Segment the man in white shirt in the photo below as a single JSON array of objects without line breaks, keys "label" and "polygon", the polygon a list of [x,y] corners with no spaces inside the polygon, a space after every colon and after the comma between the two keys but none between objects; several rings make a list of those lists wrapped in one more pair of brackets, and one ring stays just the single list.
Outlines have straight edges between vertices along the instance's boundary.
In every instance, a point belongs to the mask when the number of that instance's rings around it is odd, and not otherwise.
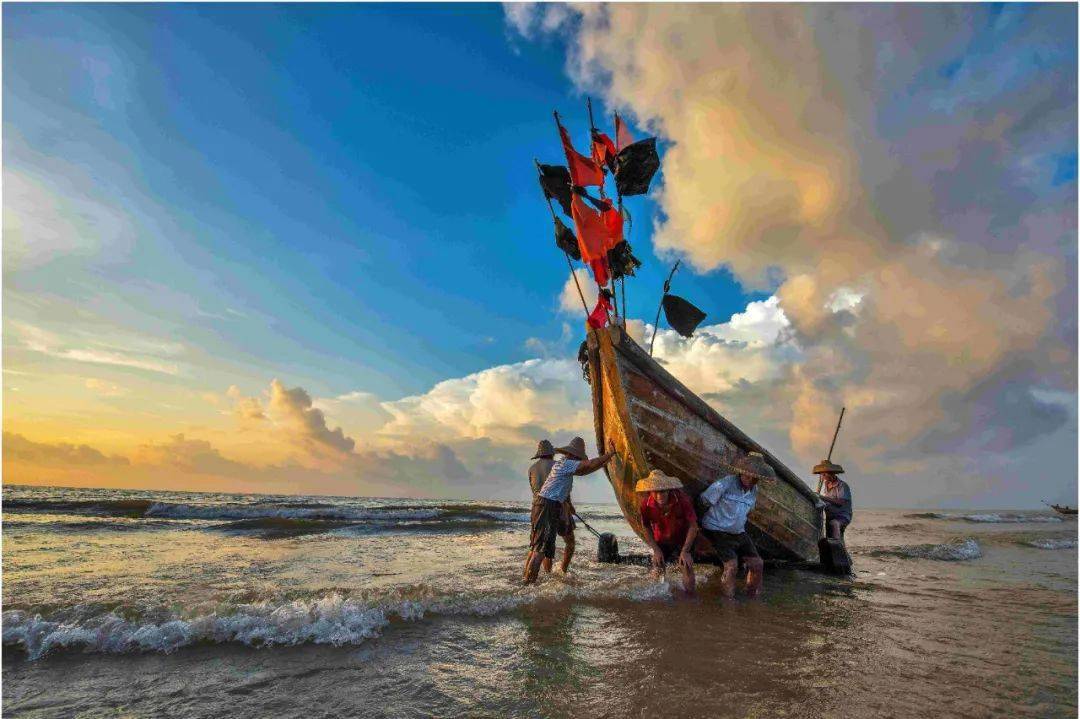
[{"label": "man in white shirt", "polygon": [[737,463],[736,474],[728,475],[716,481],[700,494],[699,499],[707,508],[701,520],[703,533],[713,546],[723,566],[721,578],[721,592],[728,597],[734,596],[738,567],[740,560],[747,571],[745,588],[748,596],[755,597],[760,593],[763,576],[763,562],[745,528],[748,515],[755,505],[758,491],[757,486],[760,479],[776,480],[775,472],[760,453],[752,452]]},{"label": "man in white shirt", "polygon": [[524,584],[535,583],[543,558],[553,559],[556,539],[559,532],[564,503],[568,502],[575,476],[587,475],[603,467],[615,454],[613,443],[609,442],[609,452],[591,460],[587,458],[584,440],[577,436],[567,446],[554,449],[556,453],[561,455],[553,464],[548,475],[533,500],[531,516],[532,528],[530,540],[530,551],[525,565]]}]

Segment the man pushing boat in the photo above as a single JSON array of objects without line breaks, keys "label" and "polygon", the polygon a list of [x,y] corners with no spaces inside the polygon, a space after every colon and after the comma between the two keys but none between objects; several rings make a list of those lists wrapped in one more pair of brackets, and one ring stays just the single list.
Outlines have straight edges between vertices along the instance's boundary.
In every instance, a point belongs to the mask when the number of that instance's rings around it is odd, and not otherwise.
[{"label": "man pushing boat", "polygon": [[614,448],[609,441],[609,451],[591,460],[587,458],[584,440],[576,436],[567,446],[558,448],[553,451],[561,456],[554,460],[550,470],[532,504],[530,550],[525,566],[524,583],[530,584],[535,582],[542,562],[545,558],[553,560],[556,539],[558,535],[564,504],[568,502],[575,476],[588,475],[603,467],[615,454]]},{"label": "man pushing boat", "polygon": [[[538,444],[537,450],[533,457],[535,461],[528,470],[528,477],[534,502],[553,465],[555,449],[548,439],[543,439]],[[571,559],[574,553],[576,544],[574,531],[575,527],[573,516],[575,511],[569,495],[563,504],[558,533],[563,538],[565,545],[560,567],[564,573],[568,570]],[[550,572],[552,567],[552,558],[545,556],[542,561],[542,567],[546,572]],[[529,559],[525,561],[527,570]]]},{"label": "man pushing boat", "polygon": [[693,565],[693,547],[699,532],[697,517],[690,498],[683,489],[680,481],[658,470],[653,470],[647,477],[637,482],[635,492],[647,494],[640,504],[641,525],[645,528],[644,540],[653,552],[652,561],[653,570],[658,576],[663,576],[665,564],[677,562],[681,571],[684,591],[694,593],[696,582]]},{"label": "man pushing boat", "polygon": [[734,474],[730,474],[716,481],[700,494],[699,499],[707,508],[701,522],[703,532],[714,548],[723,566],[721,578],[721,591],[727,598],[734,595],[739,562],[746,568],[746,591],[748,596],[755,597],[760,593],[763,577],[763,562],[746,530],[747,516],[756,504],[759,479],[776,480],[775,472],[761,453],[751,452],[737,463]]}]

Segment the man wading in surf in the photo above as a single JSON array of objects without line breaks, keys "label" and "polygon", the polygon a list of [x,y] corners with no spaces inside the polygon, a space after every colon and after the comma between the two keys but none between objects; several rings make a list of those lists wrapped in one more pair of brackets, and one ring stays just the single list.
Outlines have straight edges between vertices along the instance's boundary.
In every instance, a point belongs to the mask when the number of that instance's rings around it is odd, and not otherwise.
[{"label": "man wading in surf", "polygon": [[590,474],[601,468],[615,455],[614,447],[609,441],[609,452],[591,460],[587,458],[584,440],[576,436],[567,446],[554,449],[561,456],[555,460],[545,480],[533,501],[531,515],[532,528],[529,553],[526,563],[524,577],[525,584],[535,583],[543,559],[553,559],[564,503],[568,503],[574,477]]},{"label": "man wading in surf", "polygon": [[748,596],[755,597],[760,593],[763,576],[763,563],[751,539],[745,529],[748,514],[756,504],[758,480],[776,481],[776,474],[760,453],[752,452],[737,463],[736,474],[723,477],[712,484],[698,498],[707,507],[701,523],[703,533],[713,546],[723,565],[721,580],[721,592],[728,597],[734,596],[739,561],[746,569],[746,590]]},{"label": "man wading in surf", "polygon": [[[554,463],[554,448],[549,440],[543,439],[539,443],[533,459],[537,460],[529,468],[528,477],[533,498],[535,500]],[[558,534],[563,538],[565,545],[563,556],[560,566],[563,573],[567,571],[576,546],[574,530],[575,526],[573,515],[575,511],[569,496],[563,506]],[[542,567],[544,571],[550,572],[552,567],[552,558],[544,557]],[[528,557],[526,563],[526,571],[528,566]]]},{"label": "man wading in surf", "polygon": [[646,493],[640,504],[641,521],[645,530],[644,540],[653,552],[652,561],[653,572],[662,578],[666,563],[679,563],[684,591],[694,593],[696,581],[693,566],[692,550],[699,532],[696,514],[690,499],[683,490],[681,481],[654,469],[647,477],[637,482],[634,490],[638,493]]}]

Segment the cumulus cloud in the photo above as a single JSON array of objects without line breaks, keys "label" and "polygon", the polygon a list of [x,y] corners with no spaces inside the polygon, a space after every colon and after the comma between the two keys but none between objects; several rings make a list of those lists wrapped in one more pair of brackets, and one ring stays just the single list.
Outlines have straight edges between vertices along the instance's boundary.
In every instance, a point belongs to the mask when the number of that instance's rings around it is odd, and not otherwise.
[{"label": "cumulus cloud", "polygon": [[262,403],[257,397],[245,396],[236,385],[231,385],[226,392],[226,396],[233,401],[233,414],[242,421],[249,421],[258,422],[266,419],[266,417]]},{"label": "cumulus cloud", "polygon": [[[582,295],[589,310],[595,306],[598,298],[598,289],[588,270],[584,268],[579,268],[574,271],[574,276],[568,276],[559,295],[558,302],[559,310],[574,317],[582,317],[585,312],[582,305]],[[578,280],[575,284],[575,275]]]},{"label": "cumulus cloud", "polygon": [[[851,461],[866,472],[921,471],[929,478],[953,452],[994,455],[1015,450],[1066,425],[1069,413],[1040,399],[1039,391],[1059,390],[1075,399],[1076,185],[1031,170],[1076,150],[1076,118],[1075,7],[1009,8],[1002,13],[975,6],[687,5],[607,4],[573,6],[571,22],[544,5],[508,13],[508,23],[529,38],[556,24],[567,41],[569,74],[579,86],[632,116],[665,139],[662,183],[653,191],[661,212],[652,239],[658,250],[685,256],[701,273],[725,267],[748,287],[774,289],[787,341],[732,353],[731,339],[704,332],[687,349],[658,340],[678,376],[723,404],[743,391],[770,409],[786,403],[786,445],[804,464],[820,454],[842,404],[853,418],[844,434]],[[745,365],[715,369],[737,355]],[[964,471],[984,472],[982,462]]]},{"label": "cumulus cloud", "polygon": [[328,449],[339,452],[351,452],[356,443],[352,438],[345,436],[341,428],[329,429],[323,412],[313,407],[311,397],[304,389],[299,387],[288,389],[279,380],[275,379],[271,381],[268,411],[274,421],[294,430],[296,438],[309,446]]}]

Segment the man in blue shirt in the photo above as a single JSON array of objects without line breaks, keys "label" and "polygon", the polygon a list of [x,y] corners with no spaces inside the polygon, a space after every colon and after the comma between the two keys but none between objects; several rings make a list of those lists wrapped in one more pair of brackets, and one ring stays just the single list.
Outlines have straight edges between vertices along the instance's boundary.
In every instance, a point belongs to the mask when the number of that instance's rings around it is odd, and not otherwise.
[{"label": "man in blue shirt", "polygon": [[747,570],[745,589],[749,597],[756,597],[760,592],[763,576],[763,562],[745,528],[748,515],[755,505],[758,491],[757,484],[760,479],[776,480],[775,472],[760,453],[752,452],[737,463],[736,474],[728,475],[710,485],[698,498],[707,507],[701,521],[703,533],[713,546],[723,566],[721,578],[721,592],[728,597],[734,596],[739,560]]}]

